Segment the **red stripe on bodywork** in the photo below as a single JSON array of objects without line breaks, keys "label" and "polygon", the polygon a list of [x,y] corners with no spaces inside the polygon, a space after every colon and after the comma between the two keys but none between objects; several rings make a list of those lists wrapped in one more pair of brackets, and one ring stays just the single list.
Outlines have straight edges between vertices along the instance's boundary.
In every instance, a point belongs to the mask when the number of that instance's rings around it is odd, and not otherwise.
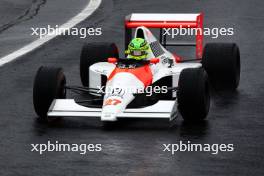
[{"label": "red stripe on bodywork", "polygon": [[176,63],[180,63],[182,60],[183,59],[179,56],[175,54],[173,54],[174,58],[176,62]]},{"label": "red stripe on bodywork", "polygon": [[117,73],[130,73],[137,77],[144,85],[146,87],[152,84],[153,76],[150,68],[149,65],[146,65],[141,67],[135,68],[120,68],[116,67],[112,72],[108,78],[108,81],[112,79]]}]

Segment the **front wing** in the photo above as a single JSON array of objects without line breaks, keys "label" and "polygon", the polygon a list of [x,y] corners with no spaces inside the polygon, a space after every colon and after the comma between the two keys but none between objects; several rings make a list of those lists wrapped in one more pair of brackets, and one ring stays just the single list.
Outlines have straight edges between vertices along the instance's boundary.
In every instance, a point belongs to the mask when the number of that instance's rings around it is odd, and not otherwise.
[{"label": "front wing", "polygon": [[[156,104],[149,106],[141,108],[136,108],[126,109],[124,112],[117,115],[117,118],[156,118],[167,119],[172,120],[177,117],[177,105],[176,101],[158,101]],[[80,105],[75,102],[74,99],[55,99],[52,103],[49,109],[48,113],[48,117],[73,117],[77,116],[82,117],[101,117],[101,114],[102,108],[91,108],[83,106]]]}]

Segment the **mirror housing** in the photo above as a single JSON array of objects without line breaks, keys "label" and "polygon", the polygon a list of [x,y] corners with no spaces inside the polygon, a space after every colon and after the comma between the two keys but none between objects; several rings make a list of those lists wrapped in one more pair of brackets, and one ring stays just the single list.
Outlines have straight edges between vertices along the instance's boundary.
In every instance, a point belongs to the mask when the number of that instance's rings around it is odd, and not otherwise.
[{"label": "mirror housing", "polygon": [[151,64],[155,64],[159,63],[160,59],[158,58],[151,58],[150,61]]},{"label": "mirror housing", "polygon": [[109,58],[108,58],[107,62],[108,60],[108,63],[116,63],[117,62],[117,58],[111,58],[113,57]]}]

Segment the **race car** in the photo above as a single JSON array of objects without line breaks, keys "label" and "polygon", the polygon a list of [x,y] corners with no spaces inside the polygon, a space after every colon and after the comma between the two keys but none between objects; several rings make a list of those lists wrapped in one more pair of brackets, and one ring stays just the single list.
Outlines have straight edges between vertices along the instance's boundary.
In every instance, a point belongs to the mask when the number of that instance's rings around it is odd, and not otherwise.
[{"label": "race car", "polygon": [[[113,43],[102,42],[94,43],[88,43],[83,46],[80,59],[80,75],[82,86],[74,86],[66,85],[66,78],[61,68],[47,67],[42,66],[38,70],[34,80],[33,97],[34,108],[38,116],[44,120],[49,120],[58,117],[99,117],[102,122],[114,122],[121,118],[158,118],[172,120],[181,115],[184,120],[191,122],[203,120],[207,117],[210,106],[210,90],[209,85],[217,90],[225,89],[234,90],[238,87],[240,79],[240,56],[238,46],[234,43],[207,43],[203,49],[203,13],[191,14],[142,14],[134,13],[127,16],[125,22],[125,58],[120,58],[117,46]],[[170,28],[196,28],[201,30],[196,34],[195,43],[180,42],[169,43],[164,32]],[[195,46],[196,50],[196,54],[195,58],[182,58],[178,54],[168,51],[167,46]],[[70,91],[82,95],[72,99],[66,99],[66,91]],[[150,29],[155,28],[160,29],[160,37],[158,41]]]}]

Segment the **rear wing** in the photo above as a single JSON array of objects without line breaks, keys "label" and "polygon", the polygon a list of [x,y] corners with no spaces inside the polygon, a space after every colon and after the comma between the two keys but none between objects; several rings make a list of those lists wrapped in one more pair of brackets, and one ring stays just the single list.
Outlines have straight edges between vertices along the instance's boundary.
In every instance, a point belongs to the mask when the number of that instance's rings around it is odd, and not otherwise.
[{"label": "rear wing", "polygon": [[[160,39],[159,37],[160,42],[164,47],[169,46],[195,46],[196,48],[196,59],[202,59],[203,49],[203,14],[201,13],[185,13],[181,14],[163,13],[134,13],[127,16],[126,15],[125,22],[125,47],[126,49],[129,43],[132,38],[132,29],[140,26],[144,26],[148,28],[160,28]],[[195,38],[195,42],[189,43],[191,42],[180,42],[170,43],[166,41],[165,29],[167,29],[168,28],[196,28],[198,29]]]}]

